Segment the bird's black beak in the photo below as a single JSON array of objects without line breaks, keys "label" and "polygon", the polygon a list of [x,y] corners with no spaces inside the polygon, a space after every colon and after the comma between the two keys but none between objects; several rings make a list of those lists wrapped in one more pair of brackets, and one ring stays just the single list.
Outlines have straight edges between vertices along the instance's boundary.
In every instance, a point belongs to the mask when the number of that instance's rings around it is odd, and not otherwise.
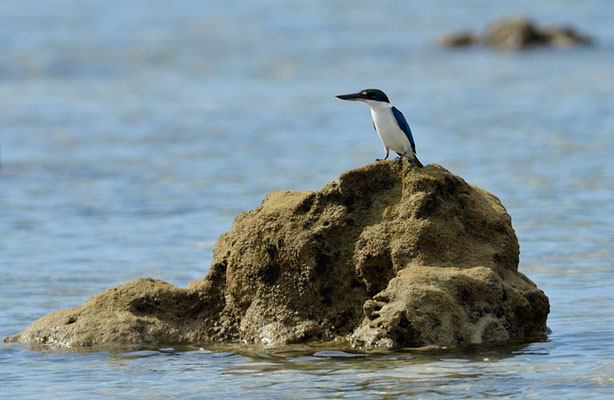
[{"label": "bird's black beak", "polygon": [[352,101],[362,100],[363,98],[360,93],[352,93],[354,94],[338,95],[336,97],[343,100]]}]

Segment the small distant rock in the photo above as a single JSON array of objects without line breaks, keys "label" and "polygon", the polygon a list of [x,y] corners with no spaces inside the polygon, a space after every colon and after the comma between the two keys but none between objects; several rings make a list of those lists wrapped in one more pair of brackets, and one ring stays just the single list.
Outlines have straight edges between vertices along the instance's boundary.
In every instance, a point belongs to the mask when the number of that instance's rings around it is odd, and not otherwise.
[{"label": "small distant rock", "polygon": [[554,26],[544,27],[538,26],[525,16],[515,16],[498,20],[490,24],[483,35],[478,35],[471,31],[467,30],[445,34],[439,37],[437,41],[443,47],[457,48],[480,44],[493,48],[509,50],[519,50],[543,46],[565,48],[582,45],[589,45],[593,42],[591,38],[576,31],[572,28],[567,26]]},{"label": "small distant rock", "polygon": [[258,208],[238,214],[230,231],[221,235],[215,247],[213,260],[206,277],[181,288],[154,279],[140,279],[103,291],[81,306],[52,312],[4,341],[67,347],[102,347],[111,345],[229,341],[274,345],[335,340],[361,348],[382,347],[388,348],[475,343],[541,336],[547,331],[548,297],[518,270],[519,246],[510,218],[499,199],[435,164],[419,168],[386,160],[348,171],[316,192],[280,191],[269,193]]},{"label": "small distant rock", "polygon": [[549,44],[554,47],[563,48],[571,47],[581,45],[588,45],[592,44],[592,40],[589,36],[579,33],[570,27],[564,26],[562,27],[546,27],[542,28],[542,34],[546,37]]},{"label": "small distant rock", "polygon": [[492,47],[510,49],[514,50],[541,45],[547,45],[546,37],[527,19],[523,17],[513,17],[496,21],[489,26],[483,38],[486,45]]},{"label": "small distant rock", "polygon": [[478,36],[474,32],[467,30],[462,31],[443,34],[437,40],[440,45],[444,47],[463,47],[478,44],[480,40]]}]

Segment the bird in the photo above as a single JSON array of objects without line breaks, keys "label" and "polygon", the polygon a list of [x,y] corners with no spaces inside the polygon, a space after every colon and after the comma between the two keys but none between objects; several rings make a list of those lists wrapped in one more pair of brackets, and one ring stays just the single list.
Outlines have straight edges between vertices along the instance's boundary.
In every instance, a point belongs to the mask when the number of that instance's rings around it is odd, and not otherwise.
[{"label": "bird", "polygon": [[[387,96],[382,90],[376,89],[364,89],[357,93],[336,96],[337,98],[348,101],[360,101],[366,103],[370,108],[374,127],[385,149],[385,156],[383,160],[388,159],[390,150],[396,152],[399,156],[396,160],[399,164],[404,157],[412,160],[417,167],[423,167],[423,165],[416,156],[416,148],[410,127],[402,113],[395,107],[391,105]],[[383,159],[376,159],[377,162]]]}]

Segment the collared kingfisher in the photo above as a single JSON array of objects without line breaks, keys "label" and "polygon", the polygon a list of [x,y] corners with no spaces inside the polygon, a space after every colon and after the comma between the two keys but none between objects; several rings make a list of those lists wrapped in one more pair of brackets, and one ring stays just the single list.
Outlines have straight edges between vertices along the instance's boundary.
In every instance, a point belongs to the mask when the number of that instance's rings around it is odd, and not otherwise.
[{"label": "collared kingfisher", "polygon": [[418,159],[416,155],[416,149],[411,130],[403,114],[395,107],[391,105],[387,96],[384,92],[378,89],[365,89],[357,93],[335,96],[340,99],[351,101],[361,101],[370,106],[373,125],[380,138],[386,152],[383,161],[388,158],[390,149],[394,151],[400,156],[395,160],[400,163],[403,157],[413,160],[416,166],[423,167],[422,163]]}]

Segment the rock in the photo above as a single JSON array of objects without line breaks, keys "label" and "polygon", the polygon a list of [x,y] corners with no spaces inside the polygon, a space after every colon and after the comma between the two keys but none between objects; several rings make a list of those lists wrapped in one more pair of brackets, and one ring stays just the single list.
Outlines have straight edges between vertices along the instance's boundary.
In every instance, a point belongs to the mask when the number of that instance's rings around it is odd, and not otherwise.
[{"label": "rock", "polygon": [[278,191],[267,195],[259,208],[238,214],[230,231],[221,235],[215,247],[213,260],[205,279],[191,282],[185,290],[160,281],[141,279],[104,291],[80,307],[53,312],[35,322],[22,333],[9,337],[5,341],[73,346],[170,342],[245,341],[266,344],[283,344],[336,339],[362,347],[410,347],[440,344],[474,343],[544,335],[549,310],[548,299],[529,279],[517,271],[519,247],[509,216],[495,196],[466,182],[436,164],[419,169],[390,162],[379,162],[346,172],[317,192]]},{"label": "rock", "polygon": [[477,343],[506,340],[515,337],[530,337],[543,330],[549,308],[547,299],[541,291],[536,290],[532,282],[521,274],[505,270],[497,272],[493,269],[481,266],[470,268],[446,268],[426,266],[412,266],[401,271],[390,282],[387,288],[366,302],[364,308],[366,317],[350,338],[353,344],[364,347],[412,347],[453,343]]},{"label": "rock", "polygon": [[443,34],[437,40],[440,46],[445,47],[464,47],[474,45],[480,42],[479,38],[473,31],[465,30],[461,31]]},{"label": "rock", "polygon": [[464,31],[442,35],[437,42],[444,47],[464,47],[479,43],[495,48],[509,50],[519,50],[541,46],[547,46],[560,48],[591,44],[592,40],[587,36],[579,33],[569,27],[564,26],[540,27],[531,22],[526,16],[515,16],[501,19],[491,23],[483,35],[477,36],[469,31]]},{"label": "rock", "polygon": [[521,16],[502,19],[494,22],[488,27],[483,39],[485,44],[492,47],[515,50],[546,44],[546,39],[536,27],[526,18]]},{"label": "rock", "polygon": [[213,322],[206,317],[215,306],[209,304],[210,300],[203,291],[186,290],[159,280],[145,278],[134,280],[120,286],[110,288],[93,297],[83,305],[70,309],[57,310],[42,317],[21,333],[4,339],[5,343],[13,341],[31,344],[48,344],[63,347],[81,346],[86,347],[125,344],[189,342],[206,341],[213,334],[212,330]]},{"label": "rock", "polygon": [[564,26],[565,27],[547,27],[542,29],[542,34],[550,45],[554,47],[563,48],[571,47],[581,45],[589,45],[592,43],[592,39],[585,35],[579,33],[572,28]]}]

